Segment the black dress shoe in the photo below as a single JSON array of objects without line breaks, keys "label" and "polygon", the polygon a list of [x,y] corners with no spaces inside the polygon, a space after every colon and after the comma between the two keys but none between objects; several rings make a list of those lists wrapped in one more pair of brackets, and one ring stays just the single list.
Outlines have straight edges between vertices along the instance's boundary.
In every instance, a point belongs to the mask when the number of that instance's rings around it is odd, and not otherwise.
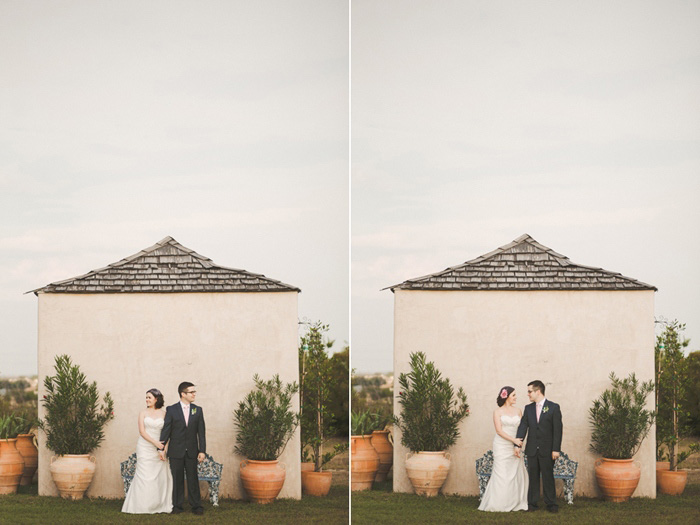
[{"label": "black dress shoe", "polygon": [[202,507],[199,507],[192,510],[192,512],[196,515],[203,515],[204,512]]},{"label": "black dress shoe", "polygon": [[548,506],[547,511],[553,513],[557,513],[559,509],[557,506],[552,506],[554,507],[549,507]]},{"label": "black dress shoe", "polygon": [[538,508],[537,506],[528,506],[527,512],[535,512],[539,509]]},{"label": "black dress shoe", "polygon": [[178,514],[183,512],[183,510],[178,508],[173,508],[171,512],[171,514]]}]

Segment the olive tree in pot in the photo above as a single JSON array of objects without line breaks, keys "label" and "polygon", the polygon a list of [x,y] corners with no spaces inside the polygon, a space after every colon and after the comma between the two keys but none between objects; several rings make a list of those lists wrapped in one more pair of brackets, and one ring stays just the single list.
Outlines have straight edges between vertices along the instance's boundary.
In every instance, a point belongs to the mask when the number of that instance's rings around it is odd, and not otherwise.
[{"label": "olive tree in pot", "polygon": [[46,377],[44,381],[45,394],[42,400],[44,404],[46,416],[38,425],[46,433],[46,446],[57,455],[51,458],[50,472],[62,498],[76,500],[82,499],[94,475],[96,458],[89,454],[98,447],[104,438],[104,425],[114,417],[113,409],[114,404],[109,391],[105,394],[101,404],[96,382],[89,383],[78,365],[74,365],[67,354],[55,357],[55,375]]},{"label": "olive tree in pot", "polygon": [[291,438],[299,423],[299,414],[292,411],[293,396],[298,393],[299,388],[296,382],[283,384],[278,374],[268,381],[262,381],[256,373],[253,378],[256,387],[246,395],[234,412],[234,419],[237,430],[235,452],[247,458],[240,463],[240,473],[243,486],[253,502],[265,504],[273,502],[281,490],[286,476],[285,465],[278,462],[278,458]]},{"label": "olive tree in pot", "polygon": [[13,413],[0,416],[0,495],[16,493],[22,477],[24,469],[24,459],[16,447],[17,441],[17,437],[21,430],[25,421]]},{"label": "olive tree in pot", "polygon": [[333,421],[335,416],[329,407],[333,390],[336,386],[327,352],[333,345],[333,341],[328,341],[323,337],[329,326],[318,321],[313,323],[307,323],[307,332],[301,339],[299,350],[300,382],[300,416],[302,451],[302,462],[312,462],[312,469],[306,470],[302,469],[301,477],[303,490],[307,494],[317,496],[326,496],[331,488],[332,472],[322,472],[323,466],[336,456],[347,450],[348,443],[337,443],[331,451],[324,452],[324,445],[334,434]]},{"label": "olive tree in pot", "polygon": [[459,423],[469,415],[469,408],[466,395],[461,387],[455,392],[448,378],[444,378],[432,362],[428,362],[423,352],[410,353],[411,372],[399,374],[399,403],[401,407],[401,415],[394,418],[394,423],[402,431],[401,443],[411,451],[407,456],[405,465],[408,476],[412,483],[417,494],[429,496],[437,495],[449,474],[450,456],[446,449],[454,445],[459,436]]},{"label": "olive tree in pot", "polygon": [[[687,471],[678,468],[690,455],[700,451],[700,446],[695,442],[688,450],[680,451],[678,447],[688,413],[683,404],[689,384],[688,369],[688,361],[682,350],[688,346],[690,341],[681,336],[681,332],[685,330],[685,325],[675,320],[666,324],[663,333],[657,336],[655,352],[656,359],[657,403],[657,459],[668,458],[668,469],[657,469],[657,488],[661,493],[677,495],[684,491],[687,481]],[[663,456],[663,446],[667,450],[667,456]]]},{"label": "olive tree in pot", "polygon": [[612,387],[604,391],[589,410],[589,418],[592,428],[590,449],[603,457],[595,462],[595,473],[598,484],[606,500],[616,502],[623,502],[629,499],[638,485],[641,474],[640,465],[633,463],[633,458],[650,429],[655,417],[654,411],[646,409],[646,397],[655,390],[653,381],[640,382],[632,372],[627,379],[620,379],[612,372],[609,377]]}]

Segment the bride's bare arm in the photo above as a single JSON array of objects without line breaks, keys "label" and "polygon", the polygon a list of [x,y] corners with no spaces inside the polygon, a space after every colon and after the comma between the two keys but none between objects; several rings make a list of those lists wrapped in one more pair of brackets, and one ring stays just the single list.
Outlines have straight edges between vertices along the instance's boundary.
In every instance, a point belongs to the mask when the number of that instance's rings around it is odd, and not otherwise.
[{"label": "bride's bare arm", "polygon": [[145,415],[145,411],[142,411],[139,415],[138,419],[138,423],[139,433],[142,438],[149,442],[153,444],[156,448],[161,449],[162,445],[161,443],[153,438],[146,432],[145,427],[144,421]]},{"label": "bride's bare arm", "polygon": [[500,418],[500,414],[498,410],[495,410],[493,416],[494,425],[496,433],[501,437],[506,440],[511,442],[516,445],[521,446],[522,440],[517,439],[514,437],[509,435],[503,431]]}]

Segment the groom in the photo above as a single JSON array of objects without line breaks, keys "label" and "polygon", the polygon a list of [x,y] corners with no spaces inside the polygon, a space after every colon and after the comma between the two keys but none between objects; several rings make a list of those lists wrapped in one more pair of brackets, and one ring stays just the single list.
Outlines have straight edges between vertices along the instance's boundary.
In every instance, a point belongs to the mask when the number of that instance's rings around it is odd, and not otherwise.
[{"label": "groom", "polygon": [[[202,408],[194,404],[196,392],[192,383],[183,381],[178,388],[180,399],[178,403],[167,407],[160,439],[163,445],[170,441],[167,452],[173,479],[172,504],[172,514],[177,514],[183,512],[184,495],[184,481],[185,471],[187,476],[188,498],[193,514],[203,515],[197,471],[197,462],[202,462],[205,458],[206,447],[205,426]],[[165,460],[165,451],[160,451],[161,459]]]},{"label": "groom", "polygon": [[[560,455],[562,436],[562,417],[559,405],[550,401],[545,398],[545,385],[538,379],[528,384],[528,398],[533,402],[525,407],[521,421],[516,434],[516,438],[523,439],[529,434],[525,450],[528,460],[529,487],[528,494],[528,511],[536,511],[540,493],[540,475],[541,475],[545,502],[548,511],[558,513],[553,471],[554,463]],[[521,446],[516,445],[515,454],[519,457]]]}]

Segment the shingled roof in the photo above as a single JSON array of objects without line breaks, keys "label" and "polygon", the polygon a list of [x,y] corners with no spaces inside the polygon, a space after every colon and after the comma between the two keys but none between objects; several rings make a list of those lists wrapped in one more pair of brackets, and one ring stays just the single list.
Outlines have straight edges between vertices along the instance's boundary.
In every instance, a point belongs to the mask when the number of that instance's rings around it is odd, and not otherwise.
[{"label": "shingled roof", "polygon": [[512,291],[553,290],[657,290],[656,287],[622,275],[597,268],[573,263],[567,257],[557,253],[525,234],[508,244],[477,258],[433,274],[408,280],[388,289],[457,291],[464,290],[508,290]]},{"label": "shingled roof", "polygon": [[208,292],[283,292],[292,291],[301,292],[299,288],[256,274],[244,270],[227,268],[215,265],[211,260],[181,245],[171,237],[167,237],[153,246],[105,267],[77,277],[53,283],[32,291],[36,294],[41,293],[151,293]]}]

